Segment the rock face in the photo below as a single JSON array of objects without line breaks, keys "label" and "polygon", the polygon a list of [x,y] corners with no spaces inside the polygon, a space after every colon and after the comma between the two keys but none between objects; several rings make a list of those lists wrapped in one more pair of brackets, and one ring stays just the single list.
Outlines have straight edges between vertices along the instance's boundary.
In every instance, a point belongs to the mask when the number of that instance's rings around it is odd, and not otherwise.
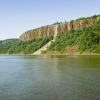
[{"label": "rock face", "polygon": [[25,41],[31,40],[33,38],[46,37],[46,36],[50,38],[54,37],[56,31],[57,34],[64,32],[68,32],[70,30],[74,29],[75,30],[80,29],[91,26],[92,25],[96,23],[100,20],[100,16],[91,16],[93,17],[84,18],[71,21],[62,23],[58,23],[54,24],[41,27],[36,29],[30,30],[24,33],[20,36],[20,40]]}]

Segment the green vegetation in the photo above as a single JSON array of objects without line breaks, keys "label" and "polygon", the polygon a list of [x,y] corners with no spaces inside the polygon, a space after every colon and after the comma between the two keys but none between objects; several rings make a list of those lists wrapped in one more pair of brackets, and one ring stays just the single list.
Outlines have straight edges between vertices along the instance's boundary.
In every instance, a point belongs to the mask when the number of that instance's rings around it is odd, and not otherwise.
[{"label": "green vegetation", "polygon": [[[73,52],[83,53],[84,52],[92,53],[96,53],[100,54],[100,20],[98,19],[95,20],[95,18],[100,17],[100,15],[93,15],[95,16],[85,18],[83,17],[80,18],[74,21],[76,21],[81,22],[79,21],[84,19],[88,20],[89,19],[91,20],[90,24],[93,21],[95,24],[94,25],[76,30],[71,30],[65,33],[59,33],[58,36],[57,36],[55,41],[51,43],[50,47],[48,47],[47,51],[43,51],[43,53],[56,53],[61,54]],[[48,42],[54,38],[52,37],[46,37],[44,38],[35,38],[31,40],[27,41],[25,41],[25,42],[18,39],[10,39],[2,41],[0,41],[0,54],[31,54],[35,52],[35,51],[39,49],[43,46]],[[30,33],[34,30],[30,30],[25,33],[25,34],[30,32]],[[74,20],[72,20],[71,22],[70,20],[70,24],[73,23]],[[54,24],[59,24],[58,22]]]},{"label": "green vegetation", "polygon": [[29,41],[24,42],[18,39],[12,39],[1,41],[0,42],[0,54],[31,54],[40,48],[48,42],[49,40],[46,36],[45,38],[41,38],[33,39]]},{"label": "green vegetation", "polygon": [[81,30],[72,30],[68,32],[64,33],[60,33],[57,37],[54,43],[53,41],[51,45],[48,49],[47,52],[52,52],[56,51],[62,53],[66,52],[67,49],[70,48],[74,47],[77,52],[83,52],[88,51],[86,52],[100,53],[100,21],[94,25],[87,28],[85,28]]},{"label": "green vegetation", "polygon": [[95,16],[87,17],[81,17],[75,20],[77,21],[84,20],[84,19],[88,19],[92,18],[92,19],[100,16],[100,15],[93,15]]},{"label": "green vegetation", "polygon": [[85,17],[81,17],[76,20],[77,21],[78,21],[86,19]]}]

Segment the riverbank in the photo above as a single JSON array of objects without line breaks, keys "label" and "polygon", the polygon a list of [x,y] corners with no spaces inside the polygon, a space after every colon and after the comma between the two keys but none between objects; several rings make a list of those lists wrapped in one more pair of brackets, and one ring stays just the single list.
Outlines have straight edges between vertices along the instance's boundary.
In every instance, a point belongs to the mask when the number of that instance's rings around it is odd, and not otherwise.
[{"label": "riverbank", "polygon": [[84,55],[82,56],[87,55],[100,55],[100,54],[91,52],[85,52],[79,53],[81,52],[70,53],[66,53],[54,52],[47,52],[49,53],[45,53],[41,55],[64,55],[71,56],[75,56]]},{"label": "riverbank", "polygon": [[66,53],[50,53],[36,54],[0,54],[0,56],[5,56],[3,55],[10,56],[8,55],[17,56],[40,56],[44,55],[42,56],[46,55],[44,56],[49,55],[50,56],[51,54],[51,56],[55,55],[58,56],[56,55],[61,56],[59,55],[65,56],[63,55],[68,56],[88,56],[92,55],[90,56],[94,55],[92,56],[99,55],[100,57],[100,54],[94,53],[89,53],[85,52],[81,53],[77,52],[77,53],[70,55],[72,54]]}]

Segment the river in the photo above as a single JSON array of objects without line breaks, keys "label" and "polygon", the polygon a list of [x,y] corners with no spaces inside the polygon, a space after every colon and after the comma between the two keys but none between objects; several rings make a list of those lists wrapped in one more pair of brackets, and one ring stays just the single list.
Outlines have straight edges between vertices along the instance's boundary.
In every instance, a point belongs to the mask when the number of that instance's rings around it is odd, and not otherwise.
[{"label": "river", "polygon": [[0,100],[100,100],[100,56],[6,56],[8,55],[2,56],[1,54],[0,59]]}]

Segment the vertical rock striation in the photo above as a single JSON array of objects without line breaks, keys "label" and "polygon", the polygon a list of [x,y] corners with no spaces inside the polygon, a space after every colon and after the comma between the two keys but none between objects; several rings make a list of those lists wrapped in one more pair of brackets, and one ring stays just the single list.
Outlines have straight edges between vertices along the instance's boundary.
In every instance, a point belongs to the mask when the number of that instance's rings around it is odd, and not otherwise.
[{"label": "vertical rock striation", "polygon": [[32,39],[33,38],[46,37],[46,36],[50,38],[55,37],[55,33],[56,35],[63,32],[68,32],[70,30],[74,29],[75,30],[80,29],[91,26],[92,25],[96,23],[100,20],[100,16],[94,16],[92,17],[91,17],[80,19],[75,20],[67,22],[62,23],[58,23],[54,24],[41,27],[36,29],[30,30],[24,33],[20,36],[20,39],[23,41],[27,41]]}]

